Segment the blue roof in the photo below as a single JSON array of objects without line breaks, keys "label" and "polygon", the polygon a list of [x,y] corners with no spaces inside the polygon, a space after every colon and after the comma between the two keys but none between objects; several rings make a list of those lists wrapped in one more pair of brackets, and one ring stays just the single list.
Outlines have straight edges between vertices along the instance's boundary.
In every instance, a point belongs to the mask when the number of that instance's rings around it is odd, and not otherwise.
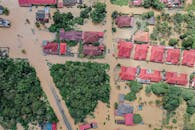
[{"label": "blue roof", "polygon": [[47,123],[46,126],[46,130],[52,130],[52,124],[51,123]]}]

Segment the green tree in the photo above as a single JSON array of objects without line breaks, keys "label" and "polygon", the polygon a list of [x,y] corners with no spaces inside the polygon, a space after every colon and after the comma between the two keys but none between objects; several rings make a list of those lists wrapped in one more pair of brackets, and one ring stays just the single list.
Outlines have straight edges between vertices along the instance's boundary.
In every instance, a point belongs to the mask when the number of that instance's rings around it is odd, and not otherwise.
[{"label": "green tree", "polygon": [[133,117],[133,121],[136,125],[137,124],[141,123],[143,119],[142,118],[140,114],[134,114]]},{"label": "green tree", "polygon": [[172,46],[174,46],[178,44],[178,40],[174,38],[171,38],[169,41],[169,45]]},{"label": "green tree", "polygon": [[94,4],[94,8],[96,8],[92,11],[90,17],[91,15],[92,21],[92,22],[96,23],[100,23],[101,22],[105,19],[107,11],[106,10],[106,4],[104,3],[97,2],[95,6]]}]

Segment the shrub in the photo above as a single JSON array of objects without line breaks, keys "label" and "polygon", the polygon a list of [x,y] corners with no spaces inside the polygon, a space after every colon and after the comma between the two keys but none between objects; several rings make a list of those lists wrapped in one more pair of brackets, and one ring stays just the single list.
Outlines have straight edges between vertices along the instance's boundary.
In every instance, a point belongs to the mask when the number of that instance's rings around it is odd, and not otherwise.
[{"label": "shrub", "polygon": [[131,92],[129,93],[126,95],[125,94],[125,99],[129,101],[133,101],[137,99],[136,94],[137,93]]},{"label": "shrub", "polygon": [[169,45],[172,46],[174,46],[178,44],[178,40],[174,38],[171,38],[169,41]]},{"label": "shrub", "polygon": [[176,121],[178,120],[174,119],[173,118],[172,123],[176,124],[178,122]]},{"label": "shrub", "polygon": [[114,26],[112,29],[113,34],[114,33],[116,32],[116,28]]},{"label": "shrub", "polygon": [[138,124],[142,122],[142,118],[140,114],[134,114],[133,118],[133,122],[136,124]]},{"label": "shrub", "polygon": [[3,14],[8,15],[9,15],[9,9],[8,8],[4,8],[3,10]]},{"label": "shrub", "polygon": [[114,10],[116,11],[113,11],[112,15],[112,19],[118,18],[116,17],[119,15],[118,11]]},{"label": "shrub", "polygon": [[145,91],[146,94],[150,94],[152,91],[152,87],[149,85],[147,85]]}]

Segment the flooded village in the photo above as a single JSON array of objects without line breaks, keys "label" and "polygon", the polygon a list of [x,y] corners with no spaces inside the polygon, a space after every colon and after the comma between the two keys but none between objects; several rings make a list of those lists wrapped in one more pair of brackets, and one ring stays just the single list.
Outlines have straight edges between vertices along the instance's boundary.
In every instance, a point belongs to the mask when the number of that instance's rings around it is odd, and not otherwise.
[{"label": "flooded village", "polygon": [[[11,123],[17,124],[14,128],[19,130],[29,129],[30,130],[88,130],[86,129],[106,130],[195,130],[195,90],[195,35],[194,24],[195,16],[194,11],[191,6],[195,3],[191,0],[182,1],[178,0],[71,0],[0,0],[0,56],[2,60],[7,57],[14,59],[25,59],[33,67],[42,90],[58,121],[50,121],[45,118],[44,123],[36,122],[30,122],[26,129],[19,119],[13,123],[12,119],[8,119],[4,110],[10,106],[5,104],[1,101],[2,105],[0,115],[0,130],[8,129],[12,128],[5,128],[4,120],[10,120]],[[2,87],[0,94],[6,94],[7,90]],[[4,78],[0,77],[0,84],[3,83]],[[29,117],[21,116],[24,120]],[[6,71],[0,70],[1,74]]]}]

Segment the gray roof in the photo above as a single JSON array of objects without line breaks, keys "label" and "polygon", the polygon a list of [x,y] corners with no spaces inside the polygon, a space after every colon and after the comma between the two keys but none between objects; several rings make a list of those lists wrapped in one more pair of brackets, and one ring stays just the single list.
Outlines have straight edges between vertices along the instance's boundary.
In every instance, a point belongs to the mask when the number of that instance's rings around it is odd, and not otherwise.
[{"label": "gray roof", "polygon": [[63,0],[64,5],[69,6],[71,6],[75,5],[77,1],[75,0]]},{"label": "gray roof", "polygon": [[4,7],[0,5],[0,10],[4,10]]},{"label": "gray roof", "polygon": [[155,17],[154,16],[148,19],[148,23],[151,25],[154,25],[155,23]]},{"label": "gray roof", "polygon": [[133,107],[128,104],[122,103],[121,103],[118,105],[118,109],[116,111],[116,115],[119,116],[123,116],[125,114],[129,113],[133,113]]},{"label": "gray roof", "polygon": [[45,17],[45,11],[43,10],[38,10],[36,13],[36,18],[44,19]]},{"label": "gray roof", "polygon": [[118,98],[119,102],[124,102],[125,95],[123,94],[119,94],[119,97]]}]

